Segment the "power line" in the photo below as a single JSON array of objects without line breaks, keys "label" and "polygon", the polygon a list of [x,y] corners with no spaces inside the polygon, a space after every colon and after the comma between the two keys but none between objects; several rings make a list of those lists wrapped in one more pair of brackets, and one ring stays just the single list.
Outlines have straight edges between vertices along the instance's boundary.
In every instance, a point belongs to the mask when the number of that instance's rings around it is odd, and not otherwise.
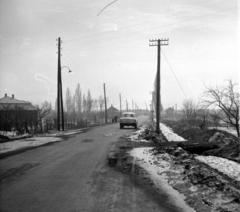
[{"label": "power line", "polygon": [[[73,39],[67,40],[66,39],[65,43],[71,42],[77,40],[85,39],[91,37],[97,36],[103,34],[109,33],[109,32],[110,31],[104,32],[93,34],[89,36],[85,36]],[[123,29],[131,28],[133,27],[142,25],[152,23],[150,22],[154,22],[157,20],[150,20],[152,21],[148,21],[135,24],[132,25],[119,28],[118,31],[125,30]],[[183,12],[181,13],[180,13],[172,15],[165,16],[164,18],[177,17],[183,15],[184,15],[188,12]],[[195,11],[201,10],[203,8],[196,8],[198,9],[194,9],[190,11],[189,11],[189,13],[191,13]],[[219,3],[214,3],[216,4],[210,4],[206,6],[210,7],[209,6],[219,5]],[[203,16],[197,17],[199,18],[203,17],[204,16],[204,17],[207,15],[203,15]],[[223,2],[222,4],[229,3],[227,2]],[[220,12],[227,11],[225,10],[221,10],[223,11],[218,11]],[[234,9],[237,7],[231,7],[230,9],[234,8]],[[111,31],[110,32],[111,32],[115,32],[113,31],[115,30]],[[193,19],[195,19],[194,17]],[[188,19],[187,21],[189,21]]]},{"label": "power line", "polygon": [[179,81],[172,68],[164,53],[161,49],[161,53],[162,52],[164,57],[168,64],[172,72],[180,87],[186,99],[188,99]]},{"label": "power line", "polygon": [[112,4],[118,0],[116,0],[110,3],[101,10],[97,15],[98,17],[101,13],[101,12]]},{"label": "power line", "polygon": [[[85,45],[86,43],[78,45],[73,46],[75,47],[66,46],[65,49],[71,50],[72,49],[79,48],[92,49],[103,48],[108,47],[114,45],[112,44],[106,45],[102,47],[94,47],[96,46],[96,42],[94,43],[90,42]],[[171,29],[164,32],[159,32],[151,36],[157,35],[157,36],[161,34],[172,32],[179,31],[177,30],[182,30],[188,28],[192,28],[196,26],[205,24],[207,23],[202,23],[198,24],[194,24],[189,26],[185,26],[180,28],[177,28],[173,30]],[[121,44],[124,43],[132,42],[133,41],[147,38],[150,35],[145,35],[138,38],[134,39],[133,39],[126,41],[121,41],[122,38],[120,38],[118,39]],[[106,38],[102,40],[111,41],[116,41],[117,39],[115,38],[109,39],[108,37],[106,40]],[[191,19],[191,21],[200,18],[204,17],[202,16],[199,17]],[[137,32],[132,33],[132,35],[138,35],[139,33],[139,31]],[[189,20],[188,20],[180,22],[180,23],[189,22]],[[233,8],[229,8],[223,11],[231,10]],[[216,20],[211,20],[213,21],[208,21],[209,24],[214,21]],[[92,48],[86,48],[90,46],[95,46]],[[129,33],[127,33],[125,34],[129,36]],[[78,52],[79,50],[75,51],[72,52]],[[98,43],[100,43],[99,41]]]}]

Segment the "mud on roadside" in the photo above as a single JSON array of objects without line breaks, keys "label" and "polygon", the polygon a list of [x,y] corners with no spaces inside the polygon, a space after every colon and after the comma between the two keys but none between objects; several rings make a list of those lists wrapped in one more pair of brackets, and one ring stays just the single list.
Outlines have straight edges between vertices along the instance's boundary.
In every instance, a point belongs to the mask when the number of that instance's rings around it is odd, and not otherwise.
[{"label": "mud on roadside", "polygon": [[[171,142],[166,142],[165,138],[156,138],[154,134],[153,139],[154,142],[133,142],[124,138],[120,138],[114,153],[115,160],[115,164],[109,164],[118,170],[124,173],[133,175],[139,182],[147,185],[155,189],[154,183],[150,178],[149,174],[140,166],[136,162],[134,158],[130,155],[130,151],[134,148],[145,147],[153,147],[152,154],[158,156],[158,161],[153,162],[160,163],[163,161],[168,164],[169,169],[158,174],[164,176],[170,186],[171,185],[177,191],[185,196],[185,201],[189,206],[193,208],[198,212],[204,212],[208,211],[219,212],[237,212],[240,207],[240,187],[239,183],[222,174],[208,166],[198,161],[194,158],[194,154],[189,153],[181,148],[177,147],[177,143]],[[156,139],[162,139],[162,142],[156,142]]]}]

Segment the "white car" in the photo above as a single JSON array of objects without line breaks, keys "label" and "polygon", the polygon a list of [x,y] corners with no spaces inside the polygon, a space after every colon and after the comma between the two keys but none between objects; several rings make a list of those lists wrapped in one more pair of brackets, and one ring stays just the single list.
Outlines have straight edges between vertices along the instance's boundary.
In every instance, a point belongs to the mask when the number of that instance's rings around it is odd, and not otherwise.
[{"label": "white car", "polygon": [[125,125],[126,126],[134,126],[136,130],[138,123],[138,121],[134,112],[125,112],[123,113],[122,114],[122,115],[119,121],[120,125],[120,129],[123,129]]}]

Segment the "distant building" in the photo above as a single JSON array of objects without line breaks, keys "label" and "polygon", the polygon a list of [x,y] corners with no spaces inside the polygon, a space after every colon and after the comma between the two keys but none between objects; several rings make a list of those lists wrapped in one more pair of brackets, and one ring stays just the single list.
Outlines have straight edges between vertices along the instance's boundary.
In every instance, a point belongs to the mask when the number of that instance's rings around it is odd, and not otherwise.
[{"label": "distant building", "polygon": [[11,129],[13,128],[19,131],[23,129],[28,130],[29,125],[33,126],[35,122],[38,117],[38,109],[35,107],[29,102],[15,99],[13,94],[10,98],[6,93],[4,97],[0,99],[0,130],[9,131],[13,130]]},{"label": "distant building", "polygon": [[120,114],[119,110],[114,107],[113,106],[112,104],[111,107],[107,109],[108,120],[109,119],[113,119],[116,115],[119,119]]},{"label": "distant building", "polygon": [[171,119],[175,118],[174,117],[174,108],[172,107],[170,107],[166,109],[165,113],[165,117]]},{"label": "distant building", "polygon": [[1,98],[0,101],[0,110],[2,110],[6,109],[7,106],[9,110],[10,109],[21,108],[21,109],[30,111],[32,110],[36,111],[38,109],[35,107],[29,102],[21,100],[18,100],[14,98],[14,95],[12,95],[12,97],[7,96],[7,94],[5,94],[5,97]]}]

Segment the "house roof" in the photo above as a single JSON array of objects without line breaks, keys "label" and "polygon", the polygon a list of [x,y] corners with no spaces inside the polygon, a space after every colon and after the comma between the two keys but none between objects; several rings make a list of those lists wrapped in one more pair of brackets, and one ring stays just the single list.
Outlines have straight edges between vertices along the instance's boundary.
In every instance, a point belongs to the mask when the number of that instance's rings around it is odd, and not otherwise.
[{"label": "house roof", "polygon": [[113,106],[112,104],[111,107],[106,110],[111,111],[120,111],[114,107]]},{"label": "house roof", "polygon": [[174,109],[170,107],[165,110],[169,112],[170,111],[174,111]]},{"label": "house roof", "polygon": [[29,102],[21,100],[18,100],[14,98],[7,96],[4,97],[0,99],[0,104],[32,104]]},{"label": "house roof", "polygon": [[29,102],[21,100],[18,100],[12,97],[6,96],[5,94],[5,97],[1,98],[0,101],[0,109],[4,107],[5,106],[11,105],[10,106],[11,109],[15,109],[16,106],[18,106],[26,110],[37,110],[37,108],[35,107]]}]

